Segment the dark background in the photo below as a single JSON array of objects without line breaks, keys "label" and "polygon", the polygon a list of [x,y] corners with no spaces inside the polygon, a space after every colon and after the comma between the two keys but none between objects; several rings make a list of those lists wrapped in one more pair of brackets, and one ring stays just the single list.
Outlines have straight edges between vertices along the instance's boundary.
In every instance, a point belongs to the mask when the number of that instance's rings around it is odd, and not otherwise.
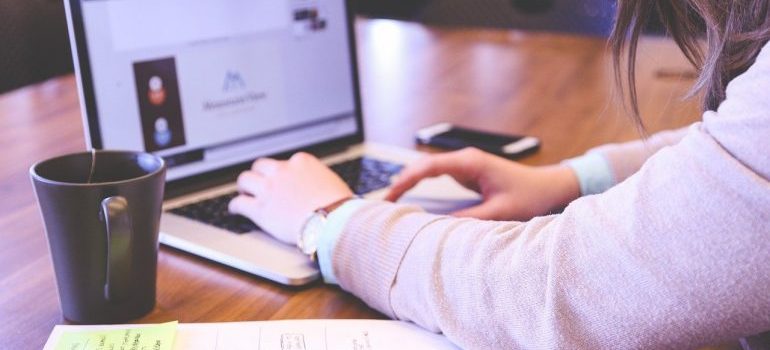
[{"label": "dark background", "polygon": [[615,0],[357,0],[357,12],[373,17],[386,17],[412,20],[436,25],[457,26],[474,26],[569,32],[602,36],[609,34],[615,10]]},{"label": "dark background", "polygon": [[[357,13],[367,16],[402,19],[447,26],[475,26],[573,32],[591,35],[607,35],[611,26],[615,0],[354,0]],[[11,90],[73,71],[63,4],[63,0],[0,0],[0,93]],[[654,30],[659,26],[653,25]]]},{"label": "dark background", "polygon": [[0,93],[72,71],[72,63],[63,4],[63,0],[0,0]]}]

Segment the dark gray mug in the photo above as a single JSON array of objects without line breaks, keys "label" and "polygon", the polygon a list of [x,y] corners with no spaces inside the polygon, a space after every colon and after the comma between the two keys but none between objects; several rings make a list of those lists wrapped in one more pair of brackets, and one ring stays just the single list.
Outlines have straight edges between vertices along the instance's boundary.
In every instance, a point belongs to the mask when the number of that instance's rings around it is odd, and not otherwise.
[{"label": "dark gray mug", "polygon": [[151,154],[127,151],[95,151],[66,155],[39,162],[31,167],[30,173],[44,222],[55,273],[63,315],[66,319],[79,323],[115,323],[137,318],[151,311],[155,303],[159,223],[161,212],[166,168],[163,160]]}]

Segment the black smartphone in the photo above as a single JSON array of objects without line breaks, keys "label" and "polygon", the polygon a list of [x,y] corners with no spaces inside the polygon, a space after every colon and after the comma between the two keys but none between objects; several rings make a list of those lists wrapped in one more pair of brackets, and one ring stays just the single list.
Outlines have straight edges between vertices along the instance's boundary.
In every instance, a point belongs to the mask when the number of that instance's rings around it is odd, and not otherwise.
[{"label": "black smartphone", "polygon": [[421,129],[417,132],[416,137],[418,144],[428,145],[449,150],[455,150],[467,147],[473,147],[501,156],[508,158],[516,158],[533,152],[540,148],[540,139],[529,136],[508,135],[481,131],[460,127],[447,123],[441,123]]}]

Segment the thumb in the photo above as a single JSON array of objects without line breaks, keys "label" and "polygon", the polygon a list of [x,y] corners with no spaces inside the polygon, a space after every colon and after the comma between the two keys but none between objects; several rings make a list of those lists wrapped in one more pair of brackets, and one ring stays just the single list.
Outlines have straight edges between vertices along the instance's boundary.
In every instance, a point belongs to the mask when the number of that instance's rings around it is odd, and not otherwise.
[{"label": "thumb", "polygon": [[448,153],[433,155],[425,157],[409,165],[399,174],[386,198],[389,201],[395,201],[410,189],[417,185],[421,180],[447,174],[451,176],[461,183],[467,184],[475,170],[466,166],[467,162],[462,160],[474,154],[468,154],[468,150],[461,150]]}]

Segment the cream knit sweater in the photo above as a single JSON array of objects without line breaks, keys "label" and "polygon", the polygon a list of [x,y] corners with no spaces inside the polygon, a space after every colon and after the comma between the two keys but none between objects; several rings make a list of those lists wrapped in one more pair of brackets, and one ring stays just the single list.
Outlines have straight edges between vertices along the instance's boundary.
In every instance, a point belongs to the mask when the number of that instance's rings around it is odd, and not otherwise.
[{"label": "cream knit sweater", "polygon": [[333,249],[332,266],[340,285],[390,317],[412,321],[430,330],[443,333],[461,347],[471,349],[520,349],[688,348],[728,341],[770,329],[770,48],[765,48],[753,66],[729,84],[726,101],[715,111],[705,112],[702,121],[679,133],[658,135],[648,143],[635,142],[596,149],[608,160],[619,183],[602,194],[583,197],[570,204],[561,214],[535,218],[527,222],[492,222],[432,215],[410,206],[378,202],[367,203],[353,214]]}]

